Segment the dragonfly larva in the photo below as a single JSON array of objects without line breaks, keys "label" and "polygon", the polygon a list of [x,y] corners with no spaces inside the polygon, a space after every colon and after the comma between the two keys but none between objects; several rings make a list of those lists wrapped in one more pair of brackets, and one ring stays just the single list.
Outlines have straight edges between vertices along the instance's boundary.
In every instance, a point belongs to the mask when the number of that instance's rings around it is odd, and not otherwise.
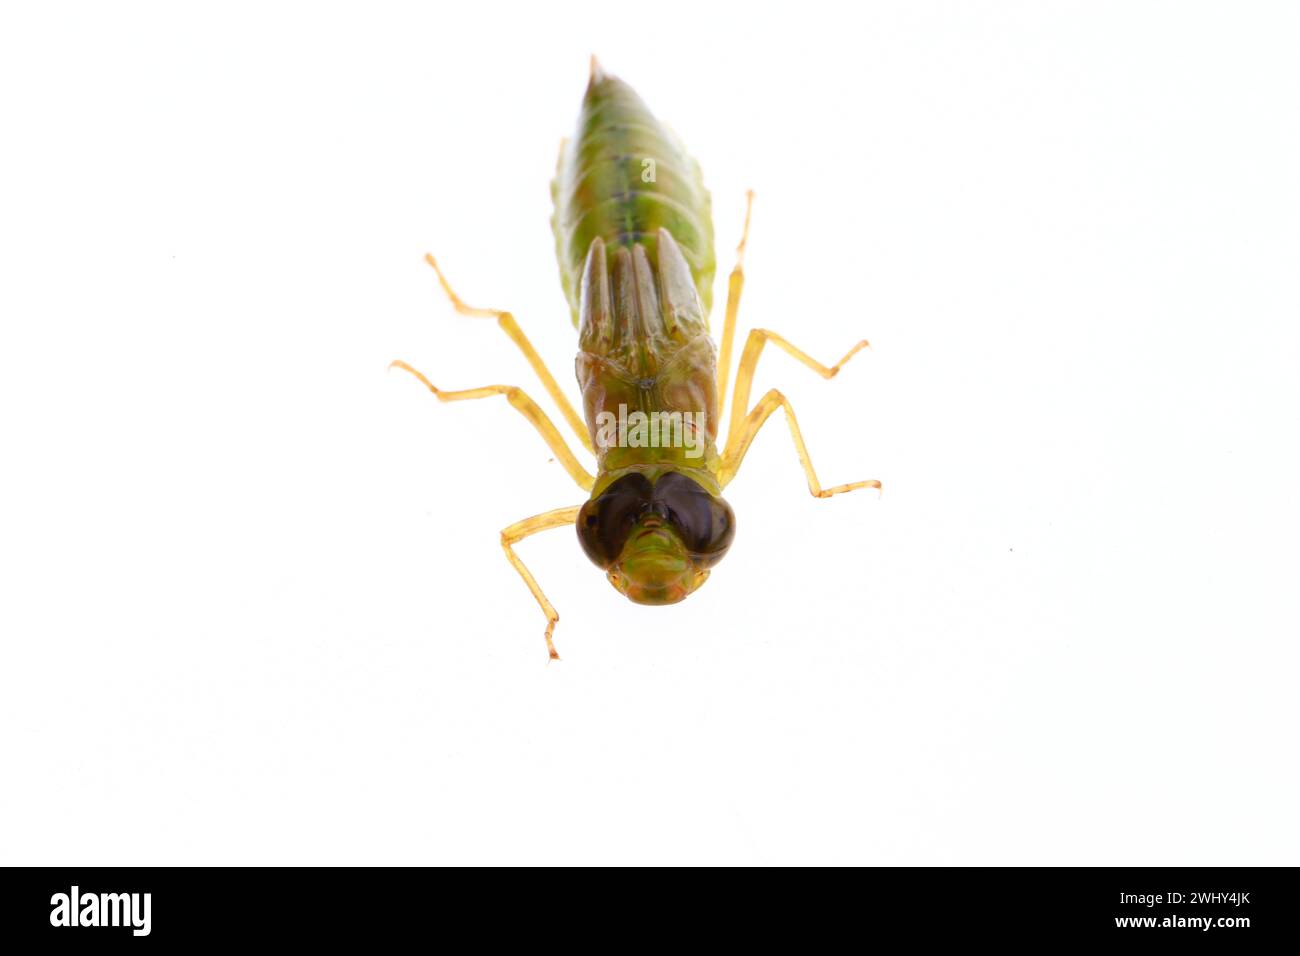
[{"label": "dragonfly larva", "polygon": [[748,407],[753,374],[765,345],[771,343],[828,380],[868,342],[859,341],[833,366],[822,365],[779,335],[764,329],[750,330],[737,367],[725,445],[718,447],[718,426],[724,413],[735,327],[744,280],[743,261],[753,196],[748,194],[745,222],[730,278],[719,354],[707,330],[715,268],[710,202],[697,165],[627,84],[605,72],[594,59],[575,135],[563,143],[553,185],[553,226],[562,282],[580,342],[576,366],[583,411],[580,416],[510,312],[470,307],[456,295],[434,257],[426,257],[458,313],[494,319],[527,359],[584,449],[596,459],[595,475],[586,469],[549,416],[520,387],[495,385],[456,391],[441,390],[405,361],[392,363],[415,376],[443,402],[502,396],[529,421],[588,498],[585,503],[553,510],[512,524],[500,533],[503,550],[547,617],[545,637],[551,659],[559,658],[552,638],[558,614],[513,546],[539,531],[574,525],[582,548],[616,588],[634,602],[655,605],[676,603],[698,589],[731,546],[737,522],[721,492],[736,475],[755,435],[778,407],[784,410],[811,493],[820,498],[881,484],[873,479],[823,488],[814,470],[790,402],[775,388]]}]

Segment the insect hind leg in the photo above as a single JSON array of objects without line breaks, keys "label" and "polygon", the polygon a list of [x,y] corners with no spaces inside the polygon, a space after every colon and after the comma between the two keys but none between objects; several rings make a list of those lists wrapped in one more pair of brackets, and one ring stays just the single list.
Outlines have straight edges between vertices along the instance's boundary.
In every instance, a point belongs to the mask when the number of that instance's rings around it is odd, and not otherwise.
[{"label": "insect hind leg", "polygon": [[819,362],[778,334],[765,329],[752,329],[748,336],[737,371],[730,421],[728,428],[728,447],[730,447],[732,435],[738,433],[743,426],[754,375],[765,345],[770,342],[825,379],[833,379],[850,359],[864,348],[871,348],[867,339],[859,340],[834,366],[827,366]]},{"label": "insect hind leg", "polygon": [[587,427],[559,386],[556,380],[511,313],[507,311],[474,307],[464,302],[452,288],[433,255],[426,253],[425,260],[436,272],[441,286],[456,311],[462,315],[479,318],[495,318],[499,327],[515,344],[528,362],[584,447],[594,454],[594,449]]},{"label": "insect hind leg", "polygon": [[728,379],[738,313],[744,282],[744,256],[749,232],[754,194],[752,190],[746,192],[746,210],[741,239],[736,249],[736,263],[729,277],[724,322],[720,345],[717,379],[717,400],[719,417],[723,414],[727,396]]}]

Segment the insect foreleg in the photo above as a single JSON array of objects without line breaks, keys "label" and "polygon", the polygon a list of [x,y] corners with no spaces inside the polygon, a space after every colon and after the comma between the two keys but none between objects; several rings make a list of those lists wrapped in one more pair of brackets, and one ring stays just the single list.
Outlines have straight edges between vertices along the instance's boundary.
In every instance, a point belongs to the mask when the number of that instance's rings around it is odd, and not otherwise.
[{"label": "insect foreleg", "polygon": [[450,391],[438,389],[420,372],[403,361],[397,360],[389,365],[407,371],[420,381],[442,402],[478,399],[503,394],[509,403],[523,415],[543,438],[568,473],[583,490],[589,491],[595,482],[593,476],[585,470],[552,421],[538,405],[521,389],[515,386],[493,385],[468,390]]},{"label": "insect foreleg", "polygon": [[765,344],[769,341],[825,379],[833,378],[848,361],[859,351],[871,345],[864,339],[855,344],[835,365],[828,367],[817,361],[776,333],[763,329],[750,330],[737,372],[731,417],[728,429],[728,447],[732,435],[738,432],[742,424],[749,399],[754,374]]},{"label": "insect foreleg", "polygon": [[594,450],[588,430],[538,353],[510,312],[498,310],[473,307],[463,302],[453,290],[432,254],[426,254],[426,261],[435,270],[442,288],[458,313],[469,317],[495,318],[499,326],[521,351],[585,448],[594,454]]},{"label": "insect foreleg", "polygon": [[881,489],[881,482],[874,480],[859,481],[823,489],[813,467],[792,406],[781,392],[773,388],[765,394],[746,417],[739,430],[729,434],[719,475],[720,484],[724,487],[734,478],[753,439],[772,413],[779,407],[783,408],[811,494],[820,498],[825,498],[844,492],[866,487]]},{"label": "insect foreleg", "polygon": [[537,532],[573,524],[580,510],[579,506],[555,510],[531,517],[511,525],[501,531],[501,543],[507,558],[528,587],[547,619],[545,638],[550,659],[558,661],[559,657],[551,637],[558,619],[558,614],[541,589],[532,574],[513,550],[513,545]]},{"label": "insect foreleg", "polygon": [[718,415],[720,420],[725,407],[731,358],[734,341],[735,329],[744,281],[743,260],[750,224],[753,196],[753,190],[746,192],[747,205],[741,240],[737,247],[737,260],[729,278],[724,324],[720,344],[719,361],[717,375],[717,394]]}]

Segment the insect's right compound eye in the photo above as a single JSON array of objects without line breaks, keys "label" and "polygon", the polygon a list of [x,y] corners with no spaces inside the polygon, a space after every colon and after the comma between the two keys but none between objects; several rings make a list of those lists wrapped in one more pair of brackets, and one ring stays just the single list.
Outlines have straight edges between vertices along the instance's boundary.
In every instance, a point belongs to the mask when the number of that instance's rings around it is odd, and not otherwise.
[{"label": "insect's right compound eye", "polygon": [[699,566],[709,568],[720,561],[731,545],[735,531],[735,516],[729,504],[721,498],[711,494],[692,479],[682,474],[670,472],[659,479],[654,488],[654,499],[656,507],[673,525]]},{"label": "insect's right compound eye", "polygon": [[630,534],[639,519],[650,508],[652,485],[641,473],[632,473],[615,481],[597,497],[586,502],[580,510],[576,523],[578,538],[587,556],[602,569],[609,569],[619,557]]}]

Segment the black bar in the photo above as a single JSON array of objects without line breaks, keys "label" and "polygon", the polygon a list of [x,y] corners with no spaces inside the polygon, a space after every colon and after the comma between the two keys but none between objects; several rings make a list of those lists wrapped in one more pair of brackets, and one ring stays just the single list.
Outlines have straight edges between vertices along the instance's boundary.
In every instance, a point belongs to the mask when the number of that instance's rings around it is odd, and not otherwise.
[{"label": "black bar", "polygon": [[[1227,947],[1291,945],[1298,936],[1295,869],[1160,868],[1156,869],[830,869],[815,873],[768,872],[752,882],[744,872],[720,878],[685,872],[627,870],[591,880],[580,871],[562,874],[541,870],[513,873],[452,872],[434,869],[198,868],[7,868],[0,917],[8,936],[41,945],[77,942],[88,945],[225,944],[260,942],[394,944],[414,938],[449,944],[466,932],[498,940],[520,932],[536,946],[576,937],[613,947],[655,940],[733,945],[741,941],[803,940],[801,950],[845,938],[865,945],[895,936],[914,941],[989,942],[1191,944]],[[81,909],[75,922],[118,922],[118,926],[70,925],[73,886]]]}]

